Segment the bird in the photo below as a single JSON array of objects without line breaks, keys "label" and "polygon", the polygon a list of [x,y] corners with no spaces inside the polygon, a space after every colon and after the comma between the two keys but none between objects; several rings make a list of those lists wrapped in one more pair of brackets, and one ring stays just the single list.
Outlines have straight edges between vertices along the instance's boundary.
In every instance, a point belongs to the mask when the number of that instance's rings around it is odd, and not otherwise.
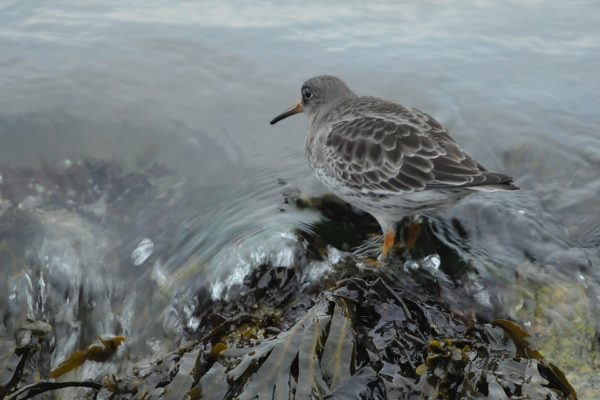
[{"label": "bird", "polygon": [[380,258],[387,259],[390,250],[394,245],[398,223],[405,217],[438,209],[454,203],[469,194],[478,191],[512,191],[520,188],[513,183],[513,177],[489,170],[466,153],[439,122],[427,113],[385,99],[356,95],[342,79],[329,75],[320,75],[307,80],[301,87],[301,99],[293,106],[270,121],[271,126],[292,115],[304,112],[308,117],[308,134],[305,140],[304,150],[310,167],[322,183],[341,199],[370,214],[378,221],[383,233],[383,247]]}]

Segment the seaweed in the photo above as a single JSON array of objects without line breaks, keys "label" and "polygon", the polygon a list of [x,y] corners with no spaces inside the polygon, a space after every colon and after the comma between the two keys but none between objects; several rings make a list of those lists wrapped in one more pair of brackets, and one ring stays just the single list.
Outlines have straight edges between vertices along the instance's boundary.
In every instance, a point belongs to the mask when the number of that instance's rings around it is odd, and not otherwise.
[{"label": "seaweed", "polygon": [[117,350],[120,345],[125,341],[125,337],[121,336],[115,336],[113,337],[104,337],[98,338],[98,343],[91,344],[85,351],[75,351],[59,366],[50,372],[50,377],[56,379],[72,370],[81,366],[87,361],[103,362],[109,359]]},{"label": "seaweed", "polygon": [[[335,278],[319,282],[318,294],[307,303],[293,298],[286,300],[255,291],[243,295],[234,302],[214,302],[202,317],[201,331],[207,332],[185,350],[196,359],[194,379],[186,368],[185,389],[190,397],[217,399],[358,398],[365,399],[388,398],[429,398],[433,399],[476,398],[498,398],[514,396],[529,396],[539,398],[576,399],[576,394],[565,381],[548,379],[547,371],[556,368],[541,359],[538,353],[513,335],[490,323],[466,322],[451,316],[447,308],[437,302],[437,298],[423,293],[420,283],[403,273],[368,269],[358,271],[350,265],[339,265],[334,274]],[[266,275],[271,277],[272,286],[301,287],[301,279],[298,273],[287,275],[276,274],[277,267],[264,266],[252,273],[248,283],[261,280]],[[269,315],[274,308],[282,313],[280,318],[237,318],[251,311],[244,309],[247,305],[255,316]],[[517,329],[507,322],[495,321],[495,325]],[[250,327],[253,335],[245,335]]]},{"label": "seaweed", "polygon": [[[191,399],[481,399],[524,398],[577,399],[577,394],[560,369],[544,358],[522,326],[508,320],[495,320],[502,310],[495,303],[481,304],[475,301],[474,268],[462,259],[456,249],[438,239],[440,227],[433,219],[404,220],[397,238],[407,237],[406,246],[398,248],[390,262],[372,267],[362,253],[350,251],[379,235],[379,225],[369,216],[330,196],[306,200],[291,192],[286,197],[284,207],[313,208],[324,217],[310,229],[295,232],[304,253],[292,267],[265,263],[250,270],[242,285],[227,299],[215,300],[200,290],[192,317],[200,323],[184,325],[180,345],[151,362],[133,363],[128,368],[84,380],[53,381],[90,360],[100,362],[111,361],[125,337],[118,335],[71,354],[62,365],[50,371],[48,339],[52,321],[21,321],[7,309],[3,317],[16,333],[14,357],[19,357],[11,377],[0,388],[0,399],[28,399],[45,392],[71,387],[89,388],[79,393],[83,398],[114,399],[154,398]],[[60,168],[45,166],[38,170],[0,166],[4,182],[0,187],[0,258],[16,265],[27,262],[21,242],[42,223],[30,209],[65,210],[87,219],[100,220],[131,230],[131,210],[151,197],[172,192],[157,184],[159,178],[170,173],[158,164],[138,160],[139,171],[126,171],[115,162],[83,159]],[[150,226],[153,238],[164,236],[163,248],[170,248],[169,227],[179,222],[166,219]],[[331,267],[317,279],[308,278],[315,261]],[[130,247],[124,246],[118,260],[130,260]],[[152,209],[145,208],[147,221],[152,219]],[[97,204],[104,204],[105,212],[97,212]],[[337,249],[335,259],[330,257],[332,246]],[[460,235],[460,221],[452,222]]]}]

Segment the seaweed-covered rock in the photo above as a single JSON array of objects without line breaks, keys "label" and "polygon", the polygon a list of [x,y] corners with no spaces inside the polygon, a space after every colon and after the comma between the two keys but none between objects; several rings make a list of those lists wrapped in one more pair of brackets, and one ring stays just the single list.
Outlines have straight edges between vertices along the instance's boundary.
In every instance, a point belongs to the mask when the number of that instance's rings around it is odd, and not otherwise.
[{"label": "seaweed-covered rock", "polygon": [[[25,302],[14,302],[3,312],[4,325],[15,338],[9,373],[0,373],[0,399],[26,399],[70,387],[77,398],[114,399],[460,399],[576,399],[576,394],[560,370],[531,346],[527,332],[509,320],[492,320],[500,308],[489,294],[495,282],[481,282],[457,252],[437,239],[441,227],[425,219],[418,221],[420,234],[407,242],[387,265],[370,262],[366,257],[378,251],[378,241],[369,239],[380,230],[372,218],[331,197],[304,201],[295,196],[286,197],[287,205],[316,208],[324,217],[308,231],[295,232],[302,252],[293,264],[284,266],[265,263],[249,271],[242,284],[228,291],[225,299],[214,300],[204,291],[197,294],[196,309],[185,315],[197,322],[180,325],[182,340],[156,359],[125,363],[100,370],[91,379],[69,380],[67,374],[94,362],[100,365],[114,361],[119,349],[135,347],[125,340],[123,327],[106,320],[104,326],[115,327],[114,341],[103,340],[83,351],[92,342],[89,334],[76,336],[85,339],[80,346],[73,342],[62,364],[50,361],[51,347],[67,350],[58,337],[75,329],[85,333],[85,325],[58,324],[45,307],[31,311],[43,323],[33,326],[19,310],[26,309]],[[14,264],[23,261],[29,232],[51,225],[61,227],[45,243],[72,237],[96,237],[103,233],[88,222],[100,219],[125,230],[134,228],[130,215],[136,204],[147,204],[139,221],[153,238],[164,237],[161,251],[169,250],[169,226],[178,224],[168,219],[153,220],[157,208],[147,207],[149,191],[162,204],[161,188],[154,185],[151,172],[125,172],[115,163],[86,160],[56,170],[47,168],[43,171],[0,167],[6,184],[0,188],[0,258]],[[116,240],[108,247],[114,256],[102,258],[103,266],[131,262],[131,247]],[[87,303],[82,300],[71,306],[81,322],[91,318]],[[145,239],[144,256],[134,256],[133,266],[142,266],[155,248]],[[73,290],[76,298],[85,299],[86,281],[74,288],[58,286],[62,279],[55,279],[57,289]],[[87,249],[73,239],[73,257],[81,260]],[[149,304],[141,318],[159,325]],[[366,242],[359,255],[342,252]],[[31,280],[25,277],[17,282],[27,291]],[[54,309],[60,309],[62,296],[55,296]],[[106,313],[94,304],[98,321]],[[414,220],[400,230],[415,230]],[[327,265],[317,274],[312,273],[316,265]],[[136,278],[137,285],[155,282]],[[99,292],[112,292],[112,288],[101,286]],[[55,337],[48,340],[50,328]],[[173,208],[179,204],[171,197]]]},{"label": "seaweed-covered rock", "polygon": [[300,271],[267,266],[256,269],[246,281],[254,287],[234,301],[219,301],[204,305],[199,330],[193,334],[189,344],[177,352],[176,373],[156,370],[137,381],[137,386],[132,390],[130,380],[126,389],[114,389],[120,384],[111,382],[111,390],[125,396],[127,391],[168,398],[180,398],[233,399],[307,399],[311,398],[352,399],[456,399],[506,398],[575,399],[575,393],[559,371],[529,347],[524,331],[508,321],[489,323],[471,323],[455,317],[433,296],[427,294],[420,282],[407,273],[378,269],[356,269],[354,259],[346,259],[327,278],[309,287],[303,286]]}]

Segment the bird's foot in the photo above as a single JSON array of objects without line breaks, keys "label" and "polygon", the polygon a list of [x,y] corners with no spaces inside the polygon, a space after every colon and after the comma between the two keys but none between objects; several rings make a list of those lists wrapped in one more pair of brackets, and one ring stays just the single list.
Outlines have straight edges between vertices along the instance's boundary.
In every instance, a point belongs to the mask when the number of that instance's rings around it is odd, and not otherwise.
[{"label": "bird's foot", "polygon": [[378,268],[383,266],[384,264],[384,260],[381,258],[376,258],[368,257],[363,260],[364,265],[368,267],[374,268]]}]

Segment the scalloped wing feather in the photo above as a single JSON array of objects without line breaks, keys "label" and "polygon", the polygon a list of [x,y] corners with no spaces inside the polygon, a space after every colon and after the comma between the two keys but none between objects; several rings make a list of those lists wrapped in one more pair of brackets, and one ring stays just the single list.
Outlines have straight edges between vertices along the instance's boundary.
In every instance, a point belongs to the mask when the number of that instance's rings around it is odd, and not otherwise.
[{"label": "scalloped wing feather", "polygon": [[416,110],[404,109],[403,119],[398,118],[397,114],[390,118],[386,115],[358,115],[351,119],[346,118],[339,122],[331,124],[325,143],[325,156],[332,178],[343,182],[345,186],[357,189],[365,189],[378,194],[394,194],[432,189],[467,187],[485,185],[494,185],[498,189],[505,184],[508,191],[512,180],[509,176],[488,171],[461,150],[441,125],[431,117]]}]

